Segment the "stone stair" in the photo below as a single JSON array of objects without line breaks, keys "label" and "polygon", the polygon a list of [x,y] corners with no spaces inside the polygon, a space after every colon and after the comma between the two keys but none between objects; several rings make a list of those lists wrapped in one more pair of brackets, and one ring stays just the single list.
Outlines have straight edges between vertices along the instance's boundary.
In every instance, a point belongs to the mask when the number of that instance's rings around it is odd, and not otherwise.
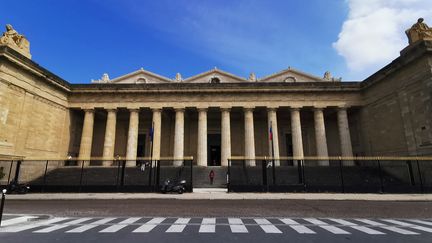
[{"label": "stone stair", "polygon": [[[193,184],[194,188],[226,188],[226,179],[227,167],[217,166],[210,166],[206,167],[196,166],[193,169]],[[214,179],[213,184],[210,184],[209,174],[212,169],[215,175]]]}]

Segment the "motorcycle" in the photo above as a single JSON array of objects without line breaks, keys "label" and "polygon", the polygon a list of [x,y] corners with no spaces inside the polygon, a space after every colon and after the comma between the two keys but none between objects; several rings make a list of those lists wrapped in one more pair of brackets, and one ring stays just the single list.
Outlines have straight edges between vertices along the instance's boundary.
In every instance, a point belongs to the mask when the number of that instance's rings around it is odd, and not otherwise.
[{"label": "motorcycle", "polygon": [[20,184],[15,180],[14,180],[7,186],[7,190],[8,194],[26,194],[30,189],[30,187],[24,184]]},{"label": "motorcycle", "polygon": [[176,192],[180,194],[182,194],[186,190],[185,186],[186,184],[186,180],[177,181],[168,179],[166,179],[163,184],[161,188],[161,192],[165,194],[165,193],[170,192]]}]

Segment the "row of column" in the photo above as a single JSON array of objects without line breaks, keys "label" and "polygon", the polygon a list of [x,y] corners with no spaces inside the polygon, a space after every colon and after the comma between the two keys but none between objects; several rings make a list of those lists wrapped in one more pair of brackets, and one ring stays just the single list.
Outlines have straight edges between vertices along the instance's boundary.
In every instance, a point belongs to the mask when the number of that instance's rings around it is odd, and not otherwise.
[{"label": "row of column", "polygon": [[[325,123],[323,112],[323,108],[314,108],[314,120],[315,134],[317,157],[324,157],[319,162],[320,165],[328,165],[328,150],[326,138]],[[244,154],[249,165],[255,165],[255,148],[254,127],[253,108],[244,108],[244,146],[245,149]],[[139,117],[139,109],[130,109],[130,114],[127,144],[126,158],[130,166],[135,165],[137,152]],[[200,108],[198,111],[198,131],[197,164],[202,167],[207,165],[207,108]],[[231,142],[230,109],[226,108],[221,108],[221,166],[228,166],[228,160],[231,155]],[[107,120],[103,151],[103,157],[108,160],[103,162],[105,166],[111,163],[108,159],[112,159],[114,156],[116,121],[117,110],[113,109],[108,109]],[[174,165],[181,165],[184,154],[184,108],[175,109],[174,160]],[[347,113],[346,108],[339,108],[337,112],[337,117],[341,147],[341,157],[352,157],[352,148]],[[91,150],[94,120],[94,110],[85,110],[84,122],[83,126],[79,156],[80,159],[88,159],[91,155]],[[293,157],[298,158],[304,158],[301,123],[300,108],[291,108],[291,128],[293,151]],[[280,158],[277,118],[276,108],[268,108],[268,131],[272,130],[272,138],[269,142],[270,157]],[[160,159],[161,129],[161,109],[153,109],[153,118],[152,123],[153,131],[152,158],[156,160]],[[275,161],[276,165],[279,165],[279,161]]]}]

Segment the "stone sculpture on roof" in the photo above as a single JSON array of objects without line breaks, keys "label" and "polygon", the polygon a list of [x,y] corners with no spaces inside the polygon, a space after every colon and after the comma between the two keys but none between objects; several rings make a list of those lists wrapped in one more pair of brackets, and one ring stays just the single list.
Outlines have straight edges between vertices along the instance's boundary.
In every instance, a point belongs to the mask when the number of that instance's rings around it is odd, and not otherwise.
[{"label": "stone sculpture on roof", "polygon": [[182,80],[182,77],[180,73],[177,73],[175,77],[175,81],[178,82],[182,82],[183,78]]},{"label": "stone sculpture on roof", "polygon": [[30,49],[30,45],[29,41],[25,38],[25,36],[20,34],[9,24],[6,25],[6,30],[2,35],[0,38],[0,45],[6,45],[12,48],[28,58],[31,58]]},{"label": "stone sculpture on roof", "polygon": [[249,77],[249,81],[254,82],[258,81],[257,80],[256,76],[254,72],[253,72],[251,73],[250,73]]},{"label": "stone sculpture on roof", "polygon": [[412,44],[420,40],[432,40],[432,28],[431,28],[425,23],[423,18],[419,18],[417,22],[409,29],[405,32],[409,40],[409,44]]}]

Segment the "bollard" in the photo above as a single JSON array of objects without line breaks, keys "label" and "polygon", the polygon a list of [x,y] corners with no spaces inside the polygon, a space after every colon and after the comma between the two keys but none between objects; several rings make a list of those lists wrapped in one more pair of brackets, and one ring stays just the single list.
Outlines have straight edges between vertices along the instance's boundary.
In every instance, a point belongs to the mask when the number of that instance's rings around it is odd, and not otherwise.
[{"label": "bollard", "polygon": [[5,200],[5,195],[7,191],[8,190],[4,189],[2,190],[2,194],[0,206],[0,227],[1,225],[3,212]]}]

